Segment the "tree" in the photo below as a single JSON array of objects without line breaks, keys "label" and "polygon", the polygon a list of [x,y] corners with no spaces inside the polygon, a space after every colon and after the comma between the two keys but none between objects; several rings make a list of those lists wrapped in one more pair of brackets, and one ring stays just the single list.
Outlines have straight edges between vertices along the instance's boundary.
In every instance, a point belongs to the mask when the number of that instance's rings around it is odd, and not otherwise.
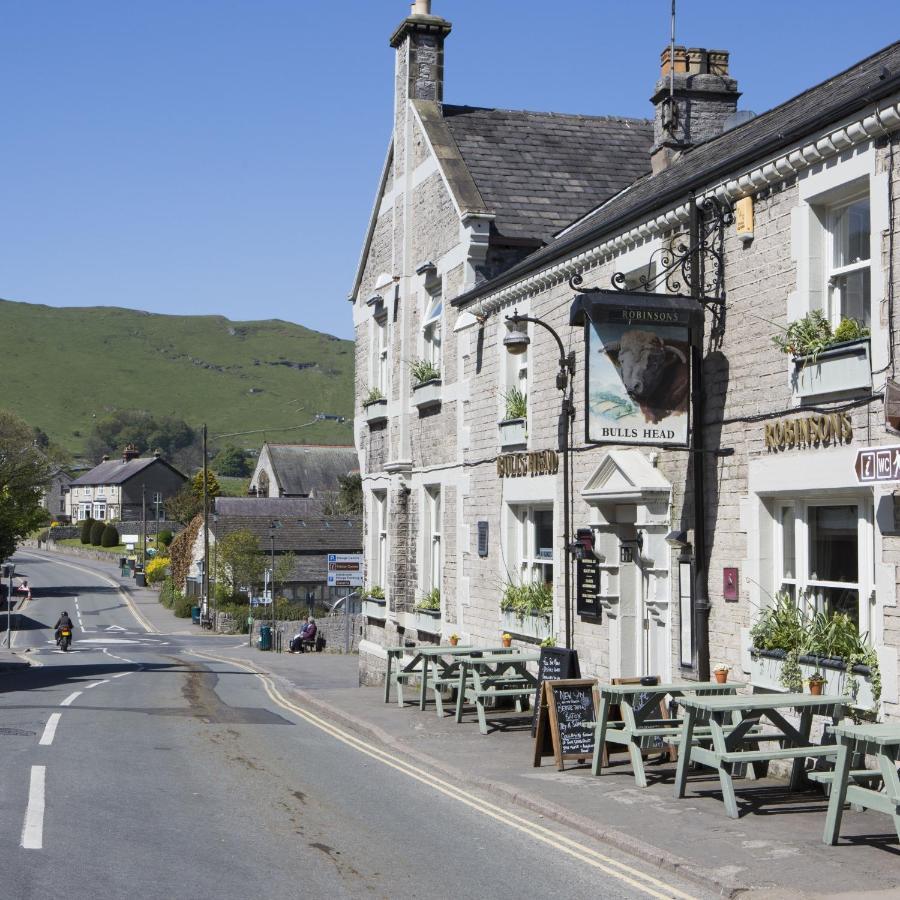
[{"label": "tree", "polygon": [[274,578],[275,584],[279,586],[283,592],[285,583],[289,580],[295,566],[296,561],[296,557],[293,551],[288,551],[276,557]]},{"label": "tree", "polygon": [[106,527],[104,521],[93,521],[90,533],[90,543],[94,546],[101,546],[103,533]]},{"label": "tree", "polygon": [[45,522],[46,512],[40,505],[41,497],[52,475],[53,465],[36,445],[33,430],[20,418],[9,412],[0,409],[0,560],[10,556],[15,550],[18,541]]},{"label": "tree", "polygon": [[86,449],[89,456],[96,461],[106,454],[114,457],[128,444],[134,444],[142,452],[152,452],[158,449],[164,457],[172,459],[178,452],[188,448],[197,441],[197,434],[185,421],[172,417],[156,418],[148,412],[139,410],[118,410],[96,421],[86,440]]},{"label": "tree", "polygon": [[81,521],[80,541],[84,545],[90,544],[91,531],[94,521],[91,517],[89,517]]},{"label": "tree", "polygon": [[111,524],[107,524],[103,530],[101,537],[101,546],[106,548],[119,546],[120,538],[117,528]]},{"label": "tree", "polygon": [[353,473],[346,476],[339,477],[339,485],[340,485],[338,502],[340,513],[348,515],[361,515],[363,511],[362,481],[360,473]]},{"label": "tree", "polygon": [[[166,501],[165,507],[168,516],[184,525],[188,524],[195,516],[203,512],[203,474],[201,470],[190,480],[183,487],[175,496]],[[207,493],[208,501],[212,506],[212,500],[221,494],[221,488],[215,474],[207,470]]]},{"label": "tree", "polygon": [[245,477],[251,474],[246,455],[244,451],[232,445],[224,446],[212,461],[211,466],[219,475],[229,477]]},{"label": "tree", "polygon": [[252,588],[260,584],[265,567],[265,559],[257,536],[246,529],[230,533],[219,539],[217,550],[217,570],[216,575],[217,583],[223,586],[230,597],[238,596],[242,588]]}]

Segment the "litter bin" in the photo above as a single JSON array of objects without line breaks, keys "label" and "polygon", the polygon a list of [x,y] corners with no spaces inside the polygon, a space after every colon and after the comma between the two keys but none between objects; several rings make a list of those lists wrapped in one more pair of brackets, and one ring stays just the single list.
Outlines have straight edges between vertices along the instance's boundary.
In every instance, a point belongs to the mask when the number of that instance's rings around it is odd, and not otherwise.
[{"label": "litter bin", "polygon": [[201,620],[201,606],[191,606],[191,616],[193,624],[199,625]]},{"label": "litter bin", "polygon": [[120,557],[118,561],[122,577],[126,577],[130,574],[128,570],[128,561],[126,557]]},{"label": "litter bin", "polygon": [[146,578],[145,573],[142,567],[138,567],[135,571],[135,585],[138,587],[146,587]]},{"label": "litter bin", "polygon": [[269,625],[262,625],[260,628],[260,632],[258,642],[259,649],[263,651],[270,651],[272,648],[272,627]]}]

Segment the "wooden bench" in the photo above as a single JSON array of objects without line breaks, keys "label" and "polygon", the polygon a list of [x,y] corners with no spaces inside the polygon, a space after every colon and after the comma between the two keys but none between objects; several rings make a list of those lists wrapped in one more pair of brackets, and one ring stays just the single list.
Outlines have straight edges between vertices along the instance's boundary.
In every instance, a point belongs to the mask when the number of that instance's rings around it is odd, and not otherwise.
[{"label": "wooden bench", "polygon": [[485,705],[489,698],[514,698],[517,712],[526,712],[537,685],[537,679],[526,670],[527,663],[540,661],[540,653],[527,652],[487,655],[478,658],[464,657],[460,660],[460,668],[457,684],[456,723],[461,723],[465,701],[475,704],[481,735],[488,733]]}]

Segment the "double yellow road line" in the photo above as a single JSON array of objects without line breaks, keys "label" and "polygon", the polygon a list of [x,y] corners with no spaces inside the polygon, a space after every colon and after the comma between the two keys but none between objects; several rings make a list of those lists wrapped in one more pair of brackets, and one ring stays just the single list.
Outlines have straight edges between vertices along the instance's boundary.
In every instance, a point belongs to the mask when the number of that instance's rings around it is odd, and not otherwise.
[{"label": "double yellow road line", "polygon": [[253,674],[260,679],[268,696],[276,705],[349,747],[437,791],[447,797],[524,834],[649,896],[663,900],[695,900],[691,896],[642,871],[603,854],[583,844],[557,833],[466,791],[352,734],[290,701],[275,686],[270,676],[243,662],[191,649],[187,652],[197,657],[237,667]]}]

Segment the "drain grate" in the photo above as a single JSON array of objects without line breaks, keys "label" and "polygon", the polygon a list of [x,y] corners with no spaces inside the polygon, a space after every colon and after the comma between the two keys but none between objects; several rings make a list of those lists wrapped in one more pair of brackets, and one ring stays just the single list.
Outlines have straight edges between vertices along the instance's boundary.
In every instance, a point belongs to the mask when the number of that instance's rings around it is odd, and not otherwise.
[{"label": "drain grate", "polygon": [[0,727],[0,735],[25,736],[35,736],[37,732],[23,729]]}]

